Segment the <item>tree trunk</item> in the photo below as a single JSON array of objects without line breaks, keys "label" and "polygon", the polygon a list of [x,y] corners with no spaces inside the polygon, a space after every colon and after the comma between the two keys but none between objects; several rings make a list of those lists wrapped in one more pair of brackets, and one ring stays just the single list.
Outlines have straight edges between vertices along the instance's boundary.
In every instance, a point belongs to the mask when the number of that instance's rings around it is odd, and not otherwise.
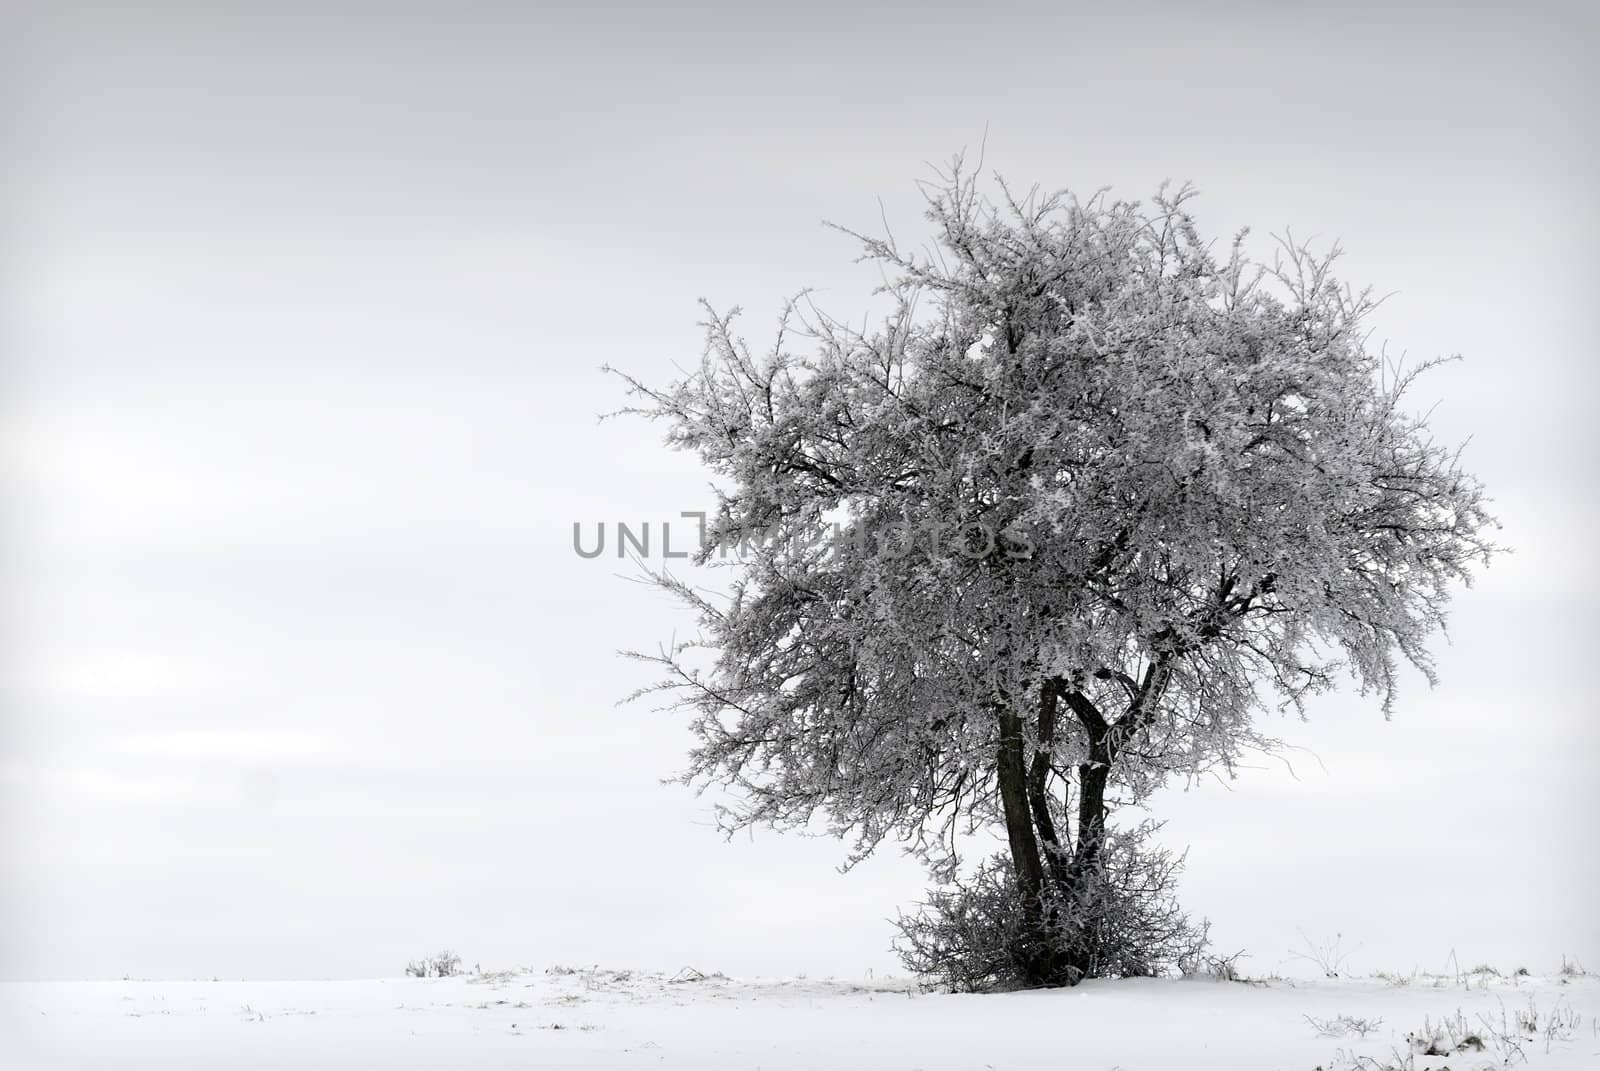
[{"label": "tree trunk", "polygon": [[[1075,688],[1063,695],[1083,726],[1088,745],[1087,761],[1078,766],[1078,795],[1077,834],[1066,880],[1061,891],[1069,909],[1077,913],[1075,923],[1092,925],[1100,907],[1094,896],[1105,836],[1107,811],[1105,798],[1116,750],[1112,727],[1092,702]],[[1066,952],[1062,969],[1076,979],[1088,975],[1094,968],[1094,953],[1089,931],[1079,930],[1079,937]]]},{"label": "tree trunk", "polygon": [[1000,734],[997,759],[997,777],[1014,871],[1023,899],[1024,917],[1031,924],[1037,923],[1044,877],[1030,811],[1021,719],[1015,711],[1002,707],[997,710]]},{"label": "tree trunk", "polygon": [[1069,689],[1062,694],[1069,706],[1077,716],[1088,742],[1088,761],[1079,765],[1079,796],[1077,837],[1071,868],[1074,886],[1081,880],[1088,867],[1097,862],[1105,828],[1105,793],[1117,749],[1113,727],[1090,699],[1077,689]]},{"label": "tree trunk", "polygon": [[1059,836],[1050,812],[1048,781],[1050,770],[1050,749],[1054,741],[1057,708],[1060,696],[1060,679],[1046,679],[1041,688],[1037,727],[1038,735],[1036,747],[1028,773],[1028,798],[1042,847],[1049,881],[1060,891],[1068,884],[1070,852]]},{"label": "tree trunk", "polygon": [[1072,868],[1075,878],[1080,878],[1098,863],[1106,826],[1105,792],[1109,779],[1112,758],[1103,738],[1090,740],[1090,761],[1079,766],[1078,835]]}]

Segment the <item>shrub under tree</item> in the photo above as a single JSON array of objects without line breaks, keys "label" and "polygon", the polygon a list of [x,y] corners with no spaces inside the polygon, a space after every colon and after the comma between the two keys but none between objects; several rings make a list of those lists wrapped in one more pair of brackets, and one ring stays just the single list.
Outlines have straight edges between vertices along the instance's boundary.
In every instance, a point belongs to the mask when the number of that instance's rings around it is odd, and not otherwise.
[{"label": "shrub under tree", "polygon": [[899,917],[896,950],[907,969],[938,984],[963,992],[1036,985],[1035,965],[1075,957],[1082,963],[1082,976],[1149,977],[1197,969],[1207,946],[1208,926],[1187,916],[1176,903],[1176,880],[1182,868],[1182,858],[1147,841],[1152,829],[1147,823],[1127,832],[1108,831],[1099,867],[1078,884],[1070,901],[1059,898],[1066,890],[1046,884],[1039,924],[1031,924],[1010,859],[1002,855],[984,859],[970,878],[955,876],[933,891],[917,913]]}]

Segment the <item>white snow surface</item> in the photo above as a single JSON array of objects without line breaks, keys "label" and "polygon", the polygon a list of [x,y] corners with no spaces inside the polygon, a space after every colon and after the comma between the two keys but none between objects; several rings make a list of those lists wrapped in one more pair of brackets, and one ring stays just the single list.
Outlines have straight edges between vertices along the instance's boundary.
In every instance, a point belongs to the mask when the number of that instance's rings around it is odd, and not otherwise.
[{"label": "white snow surface", "polygon": [[[1589,977],[1417,976],[1400,986],[1378,979],[1238,983],[1207,978],[1091,981],[1076,988],[980,995],[922,992],[908,979],[770,980],[553,967],[432,979],[402,978],[362,981],[193,981],[23,982],[0,984],[0,1066],[18,1071],[69,1069],[409,1069],[680,1068],[701,1071],[820,1069],[995,1071],[1032,1068],[1347,1071],[1502,1068],[1600,1069],[1600,979]],[[1504,1028],[1516,1051],[1496,1044],[1447,1056],[1416,1054],[1407,1036],[1455,1016],[1486,1036]],[[1322,1037],[1307,1016],[1326,1022],[1344,1016],[1383,1022],[1364,1037]],[[1516,1030],[1517,1013],[1532,1010],[1542,1028],[1534,1037]],[[1558,1017],[1564,1025],[1546,1035],[1542,1026]]]}]

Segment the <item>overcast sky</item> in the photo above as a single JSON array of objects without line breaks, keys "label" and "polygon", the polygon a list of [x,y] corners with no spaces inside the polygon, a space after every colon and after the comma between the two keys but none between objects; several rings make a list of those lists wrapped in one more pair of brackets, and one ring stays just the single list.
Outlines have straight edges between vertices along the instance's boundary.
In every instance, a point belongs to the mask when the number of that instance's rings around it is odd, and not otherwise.
[{"label": "overcast sky", "polygon": [[699,355],[698,297],[745,308],[752,342],[763,341],[784,297],[808,285],[831,310],[858,310],[876,278],[821,221],[919,235],[918,177],[987,131],[986,167],[1019,182],[1146,197],[1163,178],[1195,180],[1201,226],[1224,239],[1242,225],[1343,241],[1349,279],[1395,293],[1373,322],[1398,353],[1466,355],[1418,386],[1441,439],[1465,440],[1516,551],[1458,600],[1437,690],[1411,678],[1390,724],[1371,701],[1340,694],[1271,729],[1305,751],[1220,784],[1158,798],[1167,843],[1191,846],[1184,900],[1259,971],[1340,933],[1358,969],[1442,968],[1449,957],[1548,970],[1573,953],[1600,967],[1596,591],[1594,78],[1583,48],[1600,26],[1576,7],[1436,15],[1336,4],[1293,15],[1277,7],[1050,5],[1004,11],[814,4],[666,12],[609,6],[402,6],[386,16],[221,13],[208,5],[73,6],[11,16],[0,186],[5,533],[0,822],[4,822],[0,974],[51,977],[372,977],[444,946],[488,967],[568,962],[774,974],[892,970],[887,919],[922,893],[918,867],[890,853],[842,876],[838,844],[770,833],[726,843],[711,827],[708,800],[659,781],[682,767],[683,719],[614,702],[645,679],[614,650],[652,645],[692,622],[615,560],[573,554],[572,523],[665,521],[707,502],[693,459],[664,452],[656,426],[595,418],[624,401],[603,362],[659,382]]}]

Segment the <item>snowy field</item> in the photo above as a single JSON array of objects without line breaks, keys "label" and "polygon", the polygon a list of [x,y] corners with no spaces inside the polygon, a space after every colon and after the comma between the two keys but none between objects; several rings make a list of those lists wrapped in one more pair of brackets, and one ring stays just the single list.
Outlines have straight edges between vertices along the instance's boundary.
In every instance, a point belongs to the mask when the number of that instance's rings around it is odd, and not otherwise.
[{"label": "snowy field", "polygon": [[1223,1071],[1345,1069],[1600,1068],[1600,979],[1591,976],[1505,977],[1482,972],[1448,976],[1242,983],[1209,979],[1093,981],[1074,989],[983,995],[924,994],[906,980],[736,980],[687,970],[678,975],[558,967],[545,971],[492,972],[437,979],[269,982],[246,981],[11,983],[0,986],[4,1044],[0,1065],[12,1069],[363,1069],[683,1068],[697,1071],[807,1069],[970,1071],[1056,1067]]}]

